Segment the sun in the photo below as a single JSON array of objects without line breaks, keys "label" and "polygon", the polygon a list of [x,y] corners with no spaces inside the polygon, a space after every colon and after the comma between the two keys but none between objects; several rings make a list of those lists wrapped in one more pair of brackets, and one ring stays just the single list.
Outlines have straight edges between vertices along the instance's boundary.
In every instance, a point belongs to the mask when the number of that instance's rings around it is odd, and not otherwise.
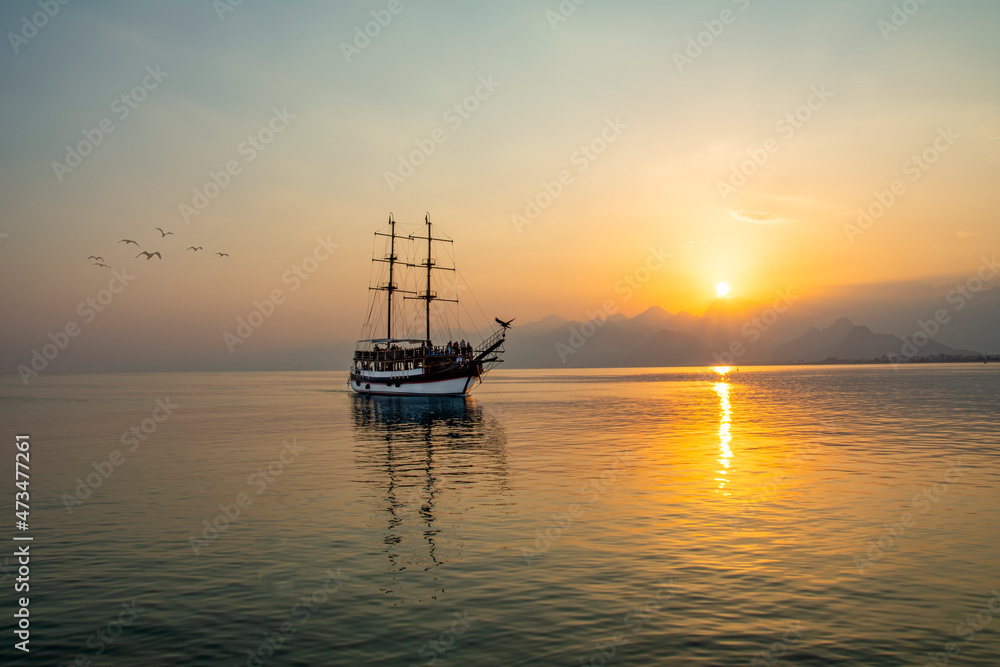
[{"label": "sun", "polygon": [[721,298],[725,298],[729,292],[730,288],[728,284],[724,282],[720,282],[716,287],[717,293],[717,297]]}]

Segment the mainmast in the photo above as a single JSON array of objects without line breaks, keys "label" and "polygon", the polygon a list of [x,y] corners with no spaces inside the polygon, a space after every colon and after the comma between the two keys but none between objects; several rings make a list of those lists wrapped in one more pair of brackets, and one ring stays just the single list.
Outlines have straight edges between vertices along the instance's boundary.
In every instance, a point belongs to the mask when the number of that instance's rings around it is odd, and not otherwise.
[{"label": "mainmast", "polygon": [[392,340],[392,295],[395,288],[393,281],[394,264],[396,259],[395,252],[395,224],[394,220],[390,215],[390,253],[388,258],[389,268],[389,273],[387,289],[387,340]]},{"label": "mainmast", "polygon": [[431,282],[433,260],[432,259],[432,227],[429,218],[429,212],[425,216],[425,221],[427,228],[427,248],[426,277],[426,291],[425,308],[426,330],[425,340],[429,346],[431,341],[430,332],[430,308],[432,299]]},{"label": "mainmast", "polygon": [[425,300],[425,339],[428,345],[431,345],[430,322],[431,303],[436,300],[457,303],[457,299],[440,299],[432,289],[432,271],[436,269],[454,271],[455,267],[438,267],[433,259],[432,242],[435,241],[451,243],[452,239],[434,238],[432,232],[432,225],[429,221],[429,213],[424,216],[427,233],[426,237],[410,236],[410,239],[427,240],[427,257],[426,261],[416,265],[406,264],[410,267],[426,267],[426,290],[414,297],[403,297]]}]

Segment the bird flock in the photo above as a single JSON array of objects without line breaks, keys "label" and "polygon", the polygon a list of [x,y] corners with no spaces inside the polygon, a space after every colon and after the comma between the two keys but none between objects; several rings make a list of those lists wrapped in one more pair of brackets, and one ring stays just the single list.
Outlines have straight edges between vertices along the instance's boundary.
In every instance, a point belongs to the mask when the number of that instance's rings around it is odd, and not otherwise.
[{"label": "bird flock", "polygon": [[[159,250],[148,251],[142,249],[137,241],[126,238],[122,238],[115,245],[123,243],[127,246],[131,244],[136,246],[141,251],[134,258],[145,257],[147,262],[154,257],[161,261],[164,258]],[[111,268],[105,261],[102,256],[94,255],[90,255],[87,259],[95,260],[92,265],[105,268]],[[158,227],[154,227],[160,233],[160,240],[164,239],[168,236],[174,235],[173,231],[166,231]],[[189,246],[186,250],[195,252],[196,253],[205,249],[201,246]],[[231,256],[226,252],[216,252],[215,255],[221,258]]]}]

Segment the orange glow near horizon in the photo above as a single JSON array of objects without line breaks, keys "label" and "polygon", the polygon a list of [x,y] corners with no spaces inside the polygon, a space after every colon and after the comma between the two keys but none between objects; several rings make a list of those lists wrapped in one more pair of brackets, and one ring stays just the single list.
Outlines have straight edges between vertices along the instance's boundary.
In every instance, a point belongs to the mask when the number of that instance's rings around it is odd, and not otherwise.
[{"label": "orange glow near horizon", "polygon": [[[778,345],[847,316],[881,334],[912,335],[915,318],[940,309],[952,288],[976,275],[986,251],[1000,246],[994,175],[1000,130],[968,119],[997,117],[994,27],[1000,6],[948,13],[884,47],[856,54],[857,25],[870,24],[870,9],[861,3],[817,4],[786,12],[753,12],[758,27],[727,32],[723,46],[664,88],[662,67],[650,67],[649,52],[663,54],[664,26],[679,45],[700,19],[678,3],[646,3],[637,11],[587,10],[557,40],[533,11],[498,3],[422,15],[441,35],[415,50],[407,38],[380,40],[354,67],[328,29],[358,24],[354,3],[320,3],[307,20],[270,3],[242,3],[239,21],[280,35],[270,40],[229,37],[178,43],[174,26],[188,19],[182,7],[121,15],[93,2],[59,19],[68,39],[50,39],[46,57],[0,71],[19,108],[49,111],[9,115],[11,142],[0,156],[9,193],[0,230],[0,297],[15,324],[0,331],[0,357],[8,374],[50,341],[49,335],[75,320],[87,329],[47,372],[170,369],[342,368],[369,310],[369,279],[390,211],[403,229],[420,233],[427,211],[438,235],[455,241],[436,248],[437,269],[457,268],[466,333],[515,317],[512,345],[535,346],[531,325],[551,316],[582,323],[600,311],[632,318],[656,307],[672,315],[709,316],[698,336],[716,353],[738,342],[749,349],[734,363],[760,356],[752,344]],[[65,173],[63,146],[78,146],[114,93],[135,82],[119,56],[125,51],[137,62],[203,62],[199,77],[164,81],[81,166]],[[830,21],[830,34],[809,52],[835,91],[791,134],[774,129],[814,94],[798,69],[783,66],[802,52],[797,39],[761,40],[757,29],[810,34],[817,21]],[[965,313],[942,341],[957,349],[995,351],[989,321]],[[113,270],[136,276],[92,324],[82,322],[76,306],[106,289]],[[278,292],[282,302],[246,342],[232,349],[222,339]],[[78,87],[38,85],[53,64],[72,62],[87,76]],[[468,50],[469,58],[452,58],[457,43],[505,44],[507,34],[518,34],[524,49]],[[924,152],[941,153],[915,183],[903,169],[904,160]],[[752,323],[789,292],[795,303],[767,330]],[[275,135],[265,150],[243,151],[241,141],[258,132]],[[772,133],[780,152],[764,164],[752,157]],[[942,132],[948,120],[961,135],[955,150],[941,151]],[[108,27],[99,49],[73,23]],[[878,195],[897,179],[908,188],[887,207]],[[290,122],[278,133],[266,126],[286,104]],[[886,89],[870,82],[897,80],[902,62],[914,78]],[[500,78],[487,95],[475,77],[492,72]],[[477,109],[452,113],[473,92]],[[621,41],[636,48],[578,48]],[[407,105],[384,104],[402,89]],[[663,328],[692,328],[683,316]],[[162,253],[151,261],[136,256],[140,250]]]}]

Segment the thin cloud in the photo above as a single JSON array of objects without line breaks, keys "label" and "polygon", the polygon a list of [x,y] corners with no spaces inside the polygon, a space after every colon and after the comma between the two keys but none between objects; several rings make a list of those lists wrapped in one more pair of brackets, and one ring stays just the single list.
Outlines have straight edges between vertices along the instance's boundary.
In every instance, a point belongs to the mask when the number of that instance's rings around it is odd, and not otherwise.
[{"label": "thin cloud", "polygon": [[789,220],[774,214],[766,212],[752,212],[741,210],[734,210],[730,212],[733,218],[738,220],[755,224],[781,224],[789,222]]},{"label": "thin cloud", "polygon": [[976,237],[982,234],[978,232],[964,231],[957,231],[956,236],[960,239],[971,238]]}]

